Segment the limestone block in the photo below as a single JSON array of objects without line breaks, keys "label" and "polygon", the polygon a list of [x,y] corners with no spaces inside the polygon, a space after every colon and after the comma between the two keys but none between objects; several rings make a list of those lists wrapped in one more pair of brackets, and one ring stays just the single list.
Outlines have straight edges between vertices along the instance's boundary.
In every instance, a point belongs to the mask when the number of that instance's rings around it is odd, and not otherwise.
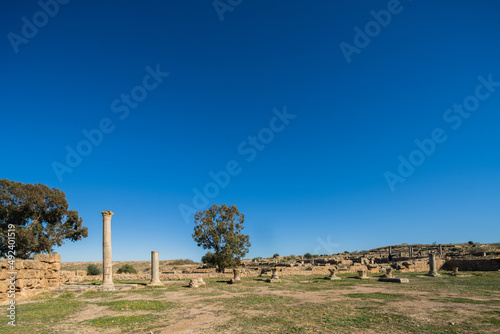
[{"label": "limestone block", "polygon": [[6,259],[0,259],[0,269],[8,268],[9,264],[8,265],[8,260]]},{"label": "limestone block", "polygon": [[25,260],[24,263],[25,268],[28,269],[33,269],[37,270],[41,269],[40,266],[40,262],[35,260]]},{"label": "limestone block", "polygon": [[40,288],[44,288],[48,287],[48,283],[47,279],[43,278],[39,280],[38,284]]},{"label": "limestone block", "polygon": [[24,288],[33,286],[36,282],[38,280],[30,279],[17,279],[15,282],[15,287],[20,290],[24,289]]},{"label": "limestone block", "polygon": [[60,279],[60,275],[59,272],[50,272],[50,271],[45,273],[45,278],[50,279],[48,280],[52,279],[56,279],[58,280]]},{"label": "limestone block", "polygon": [[87,272],[83,270],[80,270],[76,271],[76,276],[87,276]]},{"label": "limestone block", "polygon": [[24,265],[24,261],[22,260],[15,260],[15,264],[14,266],[16,270],[20,270],[25,268]]},{"label": "limestone block", "polygon": [[61,267],[61,264],[58,262],[53,263],[49,264],[49,265],[48,269],[54,271],[59,271]]},{"label": "limestone block", "polygon": [[54,253],[50,253],[52,254],[38,254],[34,256],[34,260],[40,261],[41,262],[52,263],[61,262],[61,259],[60,254]]},{"label": "limestone block", "polygon": [[43,271],[39,270],[26,269],[22,270],[19,270],[17,273],[17,278],[21,279],[25,279],[40,278],[43,276]]},{"label": "limestone block", "polygon": [[50,287],[55,287],[59,286],[59,280],[57,279],[47,279],[47,285]]},{"label": "limestone block", "polygon": [[8,289],[9,283],[5,280],[1,281],[0,282],[0,293],[6,293]]}]

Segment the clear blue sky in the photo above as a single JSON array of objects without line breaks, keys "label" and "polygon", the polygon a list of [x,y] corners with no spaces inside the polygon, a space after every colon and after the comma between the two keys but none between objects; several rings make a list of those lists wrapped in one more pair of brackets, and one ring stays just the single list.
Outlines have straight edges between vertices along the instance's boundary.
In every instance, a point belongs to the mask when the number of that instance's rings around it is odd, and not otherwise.
[{"label": "clear blue sky", "polygon": [[[0,15],[0,42],[2,137],[1,177],[27,183],[40,183],[63,190],[72,209],[78,210],[89,230],[89,238],[59,248],[63,261],[99,261],[102,256],[102,210],[112,210],[113,260],[149,260],[151,250],[159,250],[161,259],[188,258],[198,260],[205,252],[192,241],[193,218],[185,220],[179,208],[205,209],[202,199],[193,204],[196,188],[211,203],[235,205],[246,215],[245,223],[252,245],[248,257],[361,250],[390,244],[417,243],[499,242],[500,198],[500,3],[496,1],[330,1],[234,1],[219,0],[217,10],[211,1],[62,1],[55,8],[54,1],[42,0],[45,10],[35,1],[2,1]],[[209,173],[226,170],[228,163],[233,175],[215,188]],[[67,158],[69,148],[83,156]],[[84,134],[84,130],[94,135],[92,144]],[[416,140],[427,146],[420,150]]]}]

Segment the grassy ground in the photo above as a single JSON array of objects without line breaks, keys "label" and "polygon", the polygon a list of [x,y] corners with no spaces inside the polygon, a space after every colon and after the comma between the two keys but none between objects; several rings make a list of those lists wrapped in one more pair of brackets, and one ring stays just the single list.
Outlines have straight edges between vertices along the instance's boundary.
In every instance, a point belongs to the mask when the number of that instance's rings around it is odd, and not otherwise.
[{"label": "grassy ground", "polygon": [[375,280],[361,280],[350,278],[354,274],[341,274],[341,281],[329,281],[320,276],[281,277],[283,283],[267,284],[264,278],[244,278],[242,284],[230,285],[221,279],[205,280],[208,285],[195,289],[187,289],[187,281],[175,281],[165,282],[165,288],[146,289],[142,284],[140,289],[120,292],[88,292],[78,295],[71,293],[56,294],[45,293],[18,305],[16,327],[10,329],[5,316],[0,329],[0,333],[113,333],[187,333],[442,333],[500,333],[500,272],[475,272],[466,277],[455,277],[443,272],[441,277],[431,278],[419,273],[396,273],[397,277],[410,278],[410,284],[381,283]]}]

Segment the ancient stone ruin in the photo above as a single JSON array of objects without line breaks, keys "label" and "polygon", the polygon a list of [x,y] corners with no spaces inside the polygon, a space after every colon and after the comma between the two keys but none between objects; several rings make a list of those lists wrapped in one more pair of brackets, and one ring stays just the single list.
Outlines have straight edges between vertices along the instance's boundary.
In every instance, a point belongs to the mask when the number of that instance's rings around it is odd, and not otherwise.
[{"label": "ancient stone ruin", "polygon": [[281,282],[281,278],[280,280],[279,277],[277,273],[277,269],[275,268],[273,269],[272,270],[272,274],[271,278],[267,279],[266,281],[270,283],[277,283]]},{"label": "ancient stone ruin", "polygon": [[435,254],[436,253],[432,252],[430,253],[429,254],[429,274],[428,272],[427,276],[436,277],[441,275],[437,273],[436,259]]},{"label": "ancient stone ruin", "polygon": [[197,288],[201,285],[205,285],[206,284],[203,280],[202,278],[194,278],[190,280],[189,287],[192,288]]},{"label": "ancient stone ruin", "polygon": [[234,284],[242,283],[241,277],[241,269],[233,269],[234,276],[229,283]]},{"label": "ancient stone ruin", "polygon": [[330,273],[330,276],[326,279],[331,280],[340,280],[341,278],[337,276],[336,277],[336,273],[337,269],[333,268],[335,269],[328,269]]},{"label": "ancient stone ruin", "polygon": [[111,237],[111,219],[114,214],[112,211],[102,211],[103,221],[103,280],[101,286],[101,290],[114,290],[114,284],[112,278],[112,260]]},{"label": "ancient stone ruin", "polygon": [[152,251],[151,254],[151,280],[148,286],[163,286],[163,285],[160,280],[159,271],[159,253],[156,251]]}]

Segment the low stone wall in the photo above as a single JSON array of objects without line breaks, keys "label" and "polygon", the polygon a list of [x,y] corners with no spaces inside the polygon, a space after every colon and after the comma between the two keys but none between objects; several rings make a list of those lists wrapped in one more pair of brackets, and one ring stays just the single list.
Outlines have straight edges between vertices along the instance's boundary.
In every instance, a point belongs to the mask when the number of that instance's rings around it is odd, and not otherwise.
[{"label": "low stone wall", "polygon": [[466,259],[457,259],[447,260],[443,266],[443,270],[451,270],[457,266],[459,271],[495,271],[500,270],[500,258],[473,259],[469,259],[465,258]]},{"label": "low stone wall", "polygon": [[[15,260],[14,268],[12,270],[7,260],[3,259],[0,260],[0,301],[7,300],[13,283],[16,299],[32,296],[48,287],[55,287],[59,285],[60,281],[60,266],[61,258],[59,254],[53,253],[51,254],[41,254],[35,255],[33,260]],[[15,276],[15,280],[10,279]],[[10,274],[11,272],[16,274]]]}]

